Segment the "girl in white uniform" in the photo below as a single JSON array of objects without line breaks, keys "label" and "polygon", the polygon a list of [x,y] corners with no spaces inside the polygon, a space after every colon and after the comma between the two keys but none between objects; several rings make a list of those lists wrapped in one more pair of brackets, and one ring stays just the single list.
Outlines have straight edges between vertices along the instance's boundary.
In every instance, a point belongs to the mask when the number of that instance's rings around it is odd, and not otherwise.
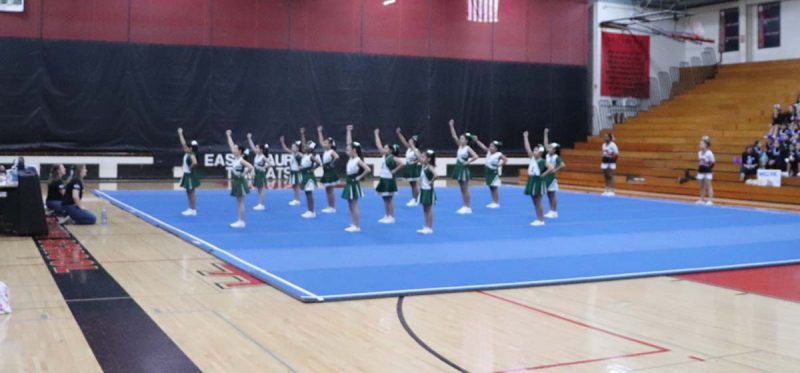
[{"label": "girl in white uniform", "polygon": [[244,200],[249,191],[249,185],[246,179],[246,175],[250,173],[253,169],[252,165],[246,161],[243,157],[242,147],[233,143],[231,130],[226,130],[227,141],[231,152],[234,156],[234,160],[231,166],[231,196],[236,197],[238,208],[238,220],[230,225],[233,228],[245,228],[245,213]]},{"label": "girl in white uniform", "polygon": [[451,136],[458,147],[456,163],[453,172],[452,179],[457,180],[461,191],[462,199],[462,207],[455,213],[462,214],[472,214],[471,203],[471,197],[469,189],[469,181],[471,177],[469,165],[479,158],[475,151],[469,146],[469,142],[474,138],[469,133],[457,135],[454,125],[454,121],[452,118],[448,123],[450,130]]},{"label": "girl in white uniform", "polygon": [[353,233],[360,232],[360,210],[357,201],[363,197],[363,192],[361,188],[360,182],[372,172],[371,168],[363,161],[363,156],[361,144],[357,142],[352,142],[352,125],[348,125],[346,139],[349,159],[346,165],[346,183],[342,194],[342,198],[347,200],[351,216],[351,225],[345,229],[346,232]]},{"label": "girl in white uniform", "polygon": [[541,156],[544,152],[544,147],[540,145],[533,149],[531,148],[528,136],[528,130],[523,133],[525,148],[530,158],[528,170],[528,180],[523,194],[531,196],[537,218],[529,225],[534,226],[541,226],[545,225],[542,203],[542,199],[547,190],[542,175],[547,169],[547,161]]},{"label": "girl in white uniform", "polygon": [[544,133],[544,138],[547,154],[545,158],[547,166],[547,170],[542,175],[546,187],[549,204],[549,211],[544,216],[544,217],[553,219],[558,218],[557,207],[557,200],[556,193],[559,189],[557,180],[556,173],[566,166],[558,154],[558,149],[560,145],[556,143],[549,143],[549,129],[545,128]]},{"label": "girl in white uniform", "polygon": [[700,204],[713,205],[713,193],[712,182],[713,176],[712,171],[715,164],[715,158],[713,153],[710,149],[710,137],[704,136],[701,140],[699,145],[698,158],[699,164],[697,178],[700,187],[699,194],[699,199],[696,203]]},{"label": "girl in white uniform", "polygon": [[183,175],[181,179],[180,185],[186,190],[188,202],[188,209],[182,212],[182,216],[197,216],[196,203],[196,195],[195,191],[200,185],[199,175],[195,169],[198,165],[197,159],[198,149],[198,142],[193,140],[189,146],[184,138],[182,128],[178,128],[177,131],[181,145],[185,153],[182,162],[182,167]]},{"label": "girl in white uniform", "polygon": [[397,190],[395,175],[404,165],[403,161],[398,158],[399,152],[399,147],[397,144],[387,145],[383,145],[380,139],[380,130],[375,128],[374,133],[376,147],[381,150],[382,158],[381,167],[379,171],[380,180],[375,190],[383,197],[385,212],[385,216],[377,222],[384,224],[395,224],[393,197]]},{"label": "girl in white uniform", "polygon": [[323,148],[322,161],[323,175],[320,181],[325,188],[328,206],[320,211],[324,213],[336,213],[334,190],[339,178],[335,171],[334,166],[335,162],[340,158],[336,151],[336,141],[331,137],[324,138],[323,133],[323,127],[318,125],[317,129],[319,141]]},{"label": "girl in white uniform", "polygon": [[437,176],[435,171],[436,163],[435,165],[436,157],[435,152],[431,149],[426,150],[423,154],[412,144],[410,144],[412,149],[415,153],[420,163],[421,167],[419,179],[420,181],[420,194],[417,202],[423,206],[424,226],[416,232],[423,235],[433,234],[432,223],[433,223],[432,208],[436,201],[436,197],[434,189],[434,182]]},{"label": "girl in white uniform", "polygon": [[405,166],[403,174],[405,180],[409,182],[412,194],[412,198],[407,202],[406,206],[413,207],[418,205],[419,187],[418,182],[420,174],[421,166],[418,161],[415,151],[411,149],[411,144],[415,147],[419,147],[419,138],[417,135],[413,135],[407,140],[402,133],[400,127],[395,130],[400,141],[407,149],[405,155]]},{"label": "girl in white uniform", "polygon": [[247,137],[249,145],[255,156],[253,161],[254,173],[253,185],[255,186],[258,192],[258,204],[252,208],[257,211],[263,211],[265,208],[264,202],[265,196],[264,196],[267,185],[267,168],[273,165],[272,159],[268,157],[269,153],[269,145],[265,143],[256,145],[252,140],[252,134],[248,132]]},{"label": "girl in white uniform", "polygon": [[280,141],[283,151],[291,155],[289,163],[289,175],[288,182],[292,187],[294,194],[294,198],[289,203],[290,206],[296,206],[300,204],[300,171],[299,162],[302,157],[300,153],[301,141],[294,141],[289,149],[286,145],[283,136],[281,136]]},{"label": "girl in white uniform", "polygon": [[316,178],[314,172],[321,162],[314,152],[316,148],[316,143],[312,141],[305,142],[304,129],[301,129],[301,138],[304,144],[303,151],[303,155],[300,162],[301,188],[304,190],[307,202],[307,211],[301,215],[304,218],[315,218],[314,199],[313,192],[316,188]]},{"label": "girl in white uniform", "polygon": [[499,208],[499,187],[501,184],[501,173],[503,165],[507,162],[507,157],[500,152],[499,147],[503,145],[499,140],[492,141],[488,147],[486,146],[475,136],[474,142],[483,150],[486,152],[485,171],[485,184],[489,187],[491,194],[492,202],[485,206],[488,208],[493,209]]},{"label": "girl in white uniform", "polygon": [[604,175],[605,189],[602,195],[605,196],[615,196],[614,180],[614,176],[616,168],[616,163],[619,152],[618,148],[614,141],[614,137],[610,132],[605,135],[604,143],[602,145],[602,156],[601,169]]}]

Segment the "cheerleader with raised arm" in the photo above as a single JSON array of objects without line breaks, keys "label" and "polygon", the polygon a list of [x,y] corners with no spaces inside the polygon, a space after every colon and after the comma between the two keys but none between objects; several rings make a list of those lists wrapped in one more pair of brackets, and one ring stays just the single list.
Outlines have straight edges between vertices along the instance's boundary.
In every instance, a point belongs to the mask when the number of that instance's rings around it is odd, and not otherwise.
[{"label": "cheerleader with raised arm", "polygon": [[360,182],[372,172],[371,168],[363,161],[363,153],[361,144],[357,142],[352,142],[352,134],[353,126],[348,124],[346,139],[348,157],[349,157],[346,167],[346,184],[342,193],[342,198],[348,201],[351,218],[351,225],[345,229],[346,232],[353,233],[360,232],[360,210],[357,201],[363,197],[363,193]]},{"label": "cheerleader with raised arm", "polygon": [[538,146],[532,149],[530,145],[528,131],[523,132],[525,150],[530,158],[528,170],[528,178],[524,194],[531,196],[534,206],[537,219],[530,223],[531,226],[541,226],[545,225],[542,203],[542,199],[546,191],[546,186],[542,174],[546,171],[548,166],[546,161],[543,156],[544,150],[544,146]]},{"label": "cheerleader with raised arm", "polygon": [[387,145],[382,144],[380,137],[380,130],[375,128],[374,133],[375,146],[381,151],[382,159],[379,174],[379,182],[375,190],[383,197],[385,212],[385,216],[377,222],[384,224],[395,224],[393,197],[398,190],[395,176],[398,171],[403,168],[404,162],[398,158],[399,152],[399,145],[395,144]]},{"label": "cheerleader with raised arm", "polygon": [[713,176],[712,171],[715,164],[715,158],[713,153],[710,149],[710,138],[707,136],[703,136],[699,144],[698,159],[699,163],[697,175],[697,179],[699,183],[699,199],[696,203],[700,204],[713,205],[713,193],[712,182]]},{"label": "cheerleader with raised arm", "polygon": [[502,142],[496,140],[492,141],[488,147],[479,140],[477,136],[474,136],[474,141],[482,150],[486,152],[485,171],[485,184],[489,187],[491,194],[492,202],[485,206],[488,208],[493,209],[499,208],[499,186],[502,184],[500,179],[502,167],[508,162],[508,158],[498,150],[502,146]]},{"label": "cheerleader with raised arm", "polygon": [[256,188],[258,192],[258,204],[252,208],[257,211],[263,211],[265,208],[264,202],[265,198],[265,190],[267,186],[267,168],[274,165],[271,159],[268,157],[269,153],[269,146],[267,143],[255,145],[253,141],[251,133],[247,133],[247,137],[250,148],[255,155],[253,162],[253,166],[255,170],[254,175],[253,184]]},{"label": "cheerleader with raised arm", "polygon": [[300,152],[302,141],[294,141],[291,146],[291,148],[287,147],[283,136],[281,136],[280,141],[283,151],[290,154],[289,171],[289,176],[288,181],[292,188],[294,193],[294,197],[288,204],[291,206],[296,206],[300,204],[300,184],[301,180],[300,175],[300,168],[299,163],[302,156]]},{"label": "cheerleader with raised arm", "polygon": [[226,133],[227,140],[230,150],[234,157],[231,167],[231,196],[235,197],[237,201],[238,211],[238,220],[230,225],[233,228],[245,228],[245,212],[244,199],[250,190],[248,181],[246,179],[246,175],[253,171],[253,166],[244,159],[242,147],[234,143],[231,130],[227,130]]},{"label": "cheerleader with raised arm", "polygon": [[300,176],[301,178],[300,185],[305,193],[307,204],[307,211],[300,216],[307,219],[316,217],[314,206],[314,199],[313,192],[316,188],[317,181],[313,171],[321,164],[318,158],[314,153],[316,147],[316,143],[310,140],[306,141],[305,132],[305,128],[300,128],[303,154],[300,161]]},{"label": "cheerleader with raised arm", "polygon": [[403,173],[404,179],[409,182],[412,194],[412,197],[410,201],[406,203],[406,206],[413,207],[418,205],[419,187],[419,180],[421,167],[415,153],[411,148],[411,143],[415,148],[420,146],[418,135],[413,135],[407,139],[405,137],[402,133],[400,127],[395,130],[401,143],[406,147],[405,160],[405,167]]},{"label": "cheerleader with raised arm", "polygon": [[605,196],[615,196],[614,176],[616,168],[616,163],[619,152],[618,148],[614,141],[614,136],[610,133],[606,133],[602,147],[602,156],[601,169],[604,175],[605,189],[602,195]]},{"label": "cheerleader with raised arm", "polygon": [[336,151],[336,141],[331,137],[323,137],[323,126],[318,126],[317,129],[319,142],[323,147],[322,161],[323,175],[320,181],[325,188],[328,206],[320,211],[324,213],[335,213],[336,211],[334,191],[335,187],[339,180],[339,178],[335,171],[334,166],[335,162],[340,158]]},{"label": "cheerleader with raised arm", "polygon": [[435,152],[431,149],[421,152],[412,144],[410,144],[421,166],[419,179],[420,181],[420,194],[417,202],[423,206],[424,228],[417,230],[417,233],[427,235],[433,233],[432,225],[433,221],[432,208],[436,201],[436,197],[434,189],[434,182],[437,176],[435,171],[436,163],[436,157]]},{"label": "cheerleader with raised arm", "polygon": [[454,121],[452,118],[448,123],[451,135],[458,148],[456,156],[456,162],[452,176],[452,178],[458,182],[462,197],[462,207],[455,213],[462,214],[472,214],[471,203],[471,197],[469,187],[469,182],[471,178],[469,167],[471,163],[478,159],[478,155],[475,152],[469,145],[469,141],[473,139],[469,133],[457,135],[454,125]]},{"label": "cheerleader with raised arm", "polygon": [[549,129],[545,128],[544,133],[544,141],[546,148],[547,154],[545,158],[547,165],[547,169],[542,176],[545,182],[549,204],[549,210],[544,216],[544,217],[553,219],[558,218],[557,207],[557,200],[556,193],[559,189],[557,179],[555,174],[567,165],[561,160],[558,152],[560,145],[556,143],[550,143],[548,135],[549,133]]},{"label": "cheerleader with raised arm", "polygon": [[184,138],[182,128],[178,128],[177,131],[184,154],[182,160],[182,167],[183,175],[180,182],[180,186],[186,190],[188,202],[188,206],[187,210],[183,211],[181,215],[188,216],[197,216],[195,189],[200,186],[200,181],[196,169],[198,165],[197,158],[199,150],[198,142],[193,140],[189,145]]}]

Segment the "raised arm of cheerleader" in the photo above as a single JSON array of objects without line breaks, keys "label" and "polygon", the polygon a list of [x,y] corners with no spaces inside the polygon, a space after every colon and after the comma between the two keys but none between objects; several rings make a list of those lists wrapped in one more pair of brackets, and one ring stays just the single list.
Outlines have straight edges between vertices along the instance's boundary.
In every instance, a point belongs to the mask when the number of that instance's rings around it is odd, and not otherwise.
[{"label": "raised arm of cheerleader", "polygon": [[346,145],[349,146],[352,144],[352,135],[353,125],[347,125],[346,128]]},{"label": "raised arm of cheerleader", "polygon": [[286,146],[284,136],[280,136],[280,143],[282,147],[284,152],[289,153],[293,152],[292,151],[289,147]]},{"label": "raised arm of cheerleader", "polygon": [[410,148],[410,146],[406,139],[402,133],[401,128],[397,128],[396,131],[398,138],[403,146],[407,148]]},{"label": "raised arm of cheerleader", "polygon": [[454,125],[455,123],[453,119],[450,119],[448,122],[449,127],[452,139],[453,139],[456,145],[456,146],[460,146],[459,139],[459,137],[455,129]]},{"label": "raised arm of cheerleader", "polygon": [[549,138],[548,133],[549,135],[549,130],[550,129],[546,128],[544,130],[544,137],[543,142],[544,140],[544,145],[545,147],[549,146]]},{"label": "raised arm of cheerleader", "polygon": [[305,128],[303,127],[300,128],[301,144],[301,149],[302,151],[306,151],[307,149],[307,140],[305,134]]},{"label": "raised arm of cheerleader", "polygon": [[533,152],[531,148],[529,139],[529,135],[528,131],[524,131],[523,133],[524,147],[529,157],[533,157]]},{"label": "raised arm of cheerleader", "polygon": [[230,130],[226,130],[227,143],[228,143],[230,150],[233,154],[235,145],[232,138],[232,131]]},{"label": "raised arm of cheerleader", "polygon": [[489,150],[487,146],[479,140],[478,135],[474,136],[474,143],[485,152],[489,153]]},{"label": "raised arm of cheerleader", "polygon": [[252,140],[252,135],[251,133],[247,133],[247,138],[250,149],[254,152],[256,151],[256,147],[253,141]]},{"label": "raised arm of cheerleader", "polygon": [[380,138],[380,131],[379,129],[375,129],[374,132],[374,139],[376,147],[380,150],[384,149],[383,148],[383,145]]},{"label": "raised arm of cheerleader", "polygon": [[363,171],[356,179],[359,181],[361,181],[372,173],[372,169],[361,159],[358,160],[360,166]]},{"label": "raised arm of cheerleader", "polygon": [[188,146],[183,135],[183,131],[182,128],[178,128],[177,131],[181,145],[185,152],[188,148]]}]

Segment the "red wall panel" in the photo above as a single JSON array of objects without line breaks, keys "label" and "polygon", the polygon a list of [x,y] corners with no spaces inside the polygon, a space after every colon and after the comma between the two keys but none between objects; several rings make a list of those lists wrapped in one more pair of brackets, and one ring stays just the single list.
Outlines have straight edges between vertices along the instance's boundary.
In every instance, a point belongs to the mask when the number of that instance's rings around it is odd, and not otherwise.
[{"label": "red wall panel", "polygon": [[11,37],[21,37],[36,38],[40,37],[41,11],[41,5],[40,1],[29,1],[25,1],[25,11],[21,13],[0,13],[0,36]]},{"label": "red wall panel", "polygon": [[431,0],[431,56],[437,57],[490,60],[492,56],[492,24],[471,22],[466,21],[467,7],[467,1],[439,0]]},{"label": "red wall panel", "polygon": [[493,59],[503,61],[527,61],[527,22],[528,0],[504,0],[499,3],[498,17],[499,22],[494,25],[493,44]]},{"label": "red wall panel", "polygon": [[210,32],[209,7],[209,0],[131,0],[131,22],[130,41],[140,43],[200,45],[208,45]]},{"label": "red wall panel", "polygon": [[79,1],[43,0],[43,38],[50,39],[99,40],[106,41],[128,41],[128,10],[129,0],[101,0]]},{"label": "red wall panel", "polygon": [[588,3],[578,0],[565,0],[553,1],[551,0],[552,18],[557,16],[558,24],[553,26],[557,27],[552,34],[552,62],[557,64],[580,65],[586,65],[588,58]]},{"label": "red wall panel", "polygon": [[329,0],[292,0],[291,4],[290,21],[291,25],[290,42],[290,48],[295,49],[340,52],[360,52],[361,43],[361,0],[335,0],[336,6],[332,6],[333,2]]},{"label": "red wall panel", "polygon": [[528,0],[527,13],[527,25],[526,29],[527,41],[527,61],[533,63],[551,63],[552,33],[555,31],[551,29],[554,25],[551,21],[552,16],[551,11],[552,8],[550,4],[555,1],[545,0]]},{"label": "red wall panel", "polygon": [[427,56],[429,47],[430,23],[429,0],[404,0],[385,7],[380,1],[364,1],[363,16],[363,53],[382,54],[420,56]]},{"label": "red wall panel", "polygon": [[217,46],[282,49],[288,48],[289,42],[289,20],[290,0],[211,0],[211,44]]}]

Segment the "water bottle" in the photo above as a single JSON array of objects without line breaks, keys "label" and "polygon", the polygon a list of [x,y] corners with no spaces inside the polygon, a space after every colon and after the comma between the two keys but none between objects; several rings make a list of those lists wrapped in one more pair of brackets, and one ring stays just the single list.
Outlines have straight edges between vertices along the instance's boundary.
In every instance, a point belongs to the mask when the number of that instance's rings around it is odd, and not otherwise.
[{"label": "water bottle", "polygon": [[103,207],[101,211],[101,225],[107,225],[107,212],[105,207]]}]

